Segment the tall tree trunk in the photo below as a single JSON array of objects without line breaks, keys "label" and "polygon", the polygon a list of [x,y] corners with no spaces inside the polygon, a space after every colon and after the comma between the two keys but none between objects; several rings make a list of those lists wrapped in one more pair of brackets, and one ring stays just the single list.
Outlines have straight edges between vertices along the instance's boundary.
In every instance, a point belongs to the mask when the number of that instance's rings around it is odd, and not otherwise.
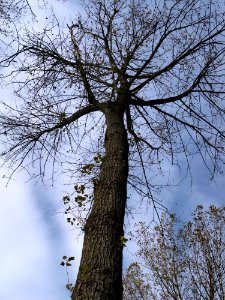
[{"label": "tall tree trunk", "polygon": [[118,300],[122,299],[122,254],[123,248],[122,241],[124,233],[123,228],[127,192],[128,160],[128,147],[127,134],[123,121],[124,109],[118,105],[106,109],[105,114],[107,127],[105,139],[105,155],[102,164],[99,179],[94,190],[94,203],[86,224],[85,229],[84,241],[82,255],[79,271],[74,291],[72,297],[73,300],[110,300],[114,299]]}]

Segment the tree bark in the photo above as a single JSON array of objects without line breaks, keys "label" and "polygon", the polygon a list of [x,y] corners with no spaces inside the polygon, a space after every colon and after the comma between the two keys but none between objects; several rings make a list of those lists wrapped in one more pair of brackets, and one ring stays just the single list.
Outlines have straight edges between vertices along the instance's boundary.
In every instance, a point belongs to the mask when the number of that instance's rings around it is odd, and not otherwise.
[{"label": "tree bark", "polygon": [[83,248],[81,261],[77,279],[72,298],[74,300],[110,300],[114,299],[118,300],[122,300],[122,267],[123,235],[124,237],[123,227],[127,194],[128,158],[128,149],[127,133],[124,124],[124,110],[122,105],[112,106],[108,106],[104,111],[106,119],[107,128],[105,138],[105,152],[98,181],[94,189],[94,202],[84,230],[85,231]]}]

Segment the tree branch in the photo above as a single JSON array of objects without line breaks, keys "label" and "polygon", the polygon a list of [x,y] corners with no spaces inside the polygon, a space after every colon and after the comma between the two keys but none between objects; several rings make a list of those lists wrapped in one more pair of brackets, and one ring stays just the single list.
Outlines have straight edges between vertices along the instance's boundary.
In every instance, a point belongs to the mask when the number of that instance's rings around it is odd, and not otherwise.
[{"label": "tree branch", "polygon": [[[97,107],[92,105],[88,105],[88,106],[82,108],[77,111],[69,117],[67,118],[63,116],[62,117],[59,123],[52,127],[45,129],[41,130],[40,132],[35,134],[29,135],[31,141],[38,141],[44,134],[52,132],[58,129],[61,129],[77,120],[81,117],[86,115],[92,112],[99,111],[99,107],[98,109]],[[28,124],[20,122],[16,123],[15,124],[15,119],[13,119],[9,117],[4,116],[0,116],[1,123],[2,123],[1,127],[6,127],[4,126],[11,127],[28,127]],[[2,134],[4,134],[4,132],[0,132]]]},{"label": "tree branch", "polygon": [[160,105],[169,103],[182,100],[185,96],[186,97],[192,93],[196,87],[200,84],[201,80],[205,75],[209,66],[215,58],[214,57],[209,60],[201,71],[195,79],[192,85],[192,86],[182,93],[178,95],[169,97],[167,98],[148,100],[144,100],[137,96],[133,94],[133,97],[137,100],[130,99],[130,104],[132,104],[142,106],[147,106]]},{"label": "tree branch", "polygon": [[143,138],[137,135],[134,130],[132,122],[132,118],[131,118],[129,106],[126,110],[127,125],[128,131],[134,138],[136,142],[140,141],[144,143],[152,150],[154,150],[158,151],[159,150],[161,146],[157,147],[152,146],[150,143]]},{"label": "tree branch", "polygon": [[[196,44],[192,47],[190,49],[189,44],[186,49],[174,59],[166,66],[160,70],[154,73],[147,74],[142,76],[139,76],[138,79],[143,79],[147,78],[146,80],[131,90],[131,92],[137,92],[147,85],[148,83],[157,77],[164,73],[169,71],[170,70],[180,62],[184,59],[188,57],[198,51],[205,46],[207,42],[208,42],[225,31],[225,25],[223,25],[222,28],[211,35],[207,35],[203,38]],[[224,49],[220,54],[220,55],[224,53]],[[147,66],[148,65],[144,66],[147,67]]]},{"label": "tree branch", "polygon": [[93,93],[90,85],[87,78],[87,74],[84,68],[82,63],[80,51],[76,41],[75,37],[73,33],[73,29],[75,25],[71,25],[73,26],[68,26],[70,32],[71,38],[73,44],[74,50],[74,55],[76,60],[77,66],[81,75],[82,80],[88,96],[88,100],[90,104],[93,104],[97,102],[97,101]]}]

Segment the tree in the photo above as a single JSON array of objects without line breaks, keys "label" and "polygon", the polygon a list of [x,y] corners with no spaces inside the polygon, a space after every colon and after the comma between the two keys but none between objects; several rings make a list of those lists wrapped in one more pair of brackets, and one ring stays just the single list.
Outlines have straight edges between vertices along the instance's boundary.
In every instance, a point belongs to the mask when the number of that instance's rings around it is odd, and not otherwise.
[{"label": "tree", "polygon": [[[181,224],[174,215],[162,217],[162,226],[157,226],[152,229],[144,223],[137,224],[136,238],[138,246],[138,251],[135,256],[138,257],[139,263],[132,263],[128,269],[124,281],[124,300],[138,299],[141,300],[155,299],[176,300],[180,299],[184,300],[195,299],[209,300],[224,299],[225,295],[225,212],[225,207],[218,208],[214,206],[210,206],[208,211],[204,211],[202,205],[199,205],[194,212],[192,221]],[[140,265],[144,266],[145,273],[141,269]]]},{"label": "tree", "polygon": [[[72,299],[122,299],[122,255],[124,240],[123,222],[127,203],[127,182],[143,200],[152,201],[155,210],[158,205],[154,192],[158,188],[154,177],[159,177],[163,160],[168,160],[174,165],[179,163],[179,153],[186,156],[188,170],[192,154],[199,153],[212,176],[221,171],[221,165],[224,155],[224,105],[223,101],[224,89],[224,34],[225,30],[224,9],[215,0],[170,0],[155,1],[123,0],[95,0],[85,3],[85,16],[78,16],[72,25],[63,26],[55,18],[49,22],[42,32],[26,32],[19,38],[17,51],[1,62],[2,67],[10,65],[11,78],[18,100],[14,106],[5,102],[0,119],[0,131],[6,150],[1,154],[14,172],[24,169],[32,176],[31,165],[35,168],[36,174],[43,178],[50,176],[50,158],[53,164],[53,176],[61,169],[72,177],[85,166],[85,172],[90,173],[96,153],[102,156],[100,171],[91,183],[93,187],[93,198],[84,229],[84,243],[80,267]],[[77,186],[78,191],[82,190],[83,185],[91,184],[86,182]]]},{"label": "tree", "polygon": [[154,299],[155,300],[154,295],[153,293],[152,295],[151,287],[147,282],[146,276],[141,269],[141,265],[136,262],[135,262],[131,264],[130,264],[128,268],[124,277],[123,284],[124,289],[123,292],[123,299],[126,300],[134,299],[137,300],[143,299],[145,300],[150,299]]}]

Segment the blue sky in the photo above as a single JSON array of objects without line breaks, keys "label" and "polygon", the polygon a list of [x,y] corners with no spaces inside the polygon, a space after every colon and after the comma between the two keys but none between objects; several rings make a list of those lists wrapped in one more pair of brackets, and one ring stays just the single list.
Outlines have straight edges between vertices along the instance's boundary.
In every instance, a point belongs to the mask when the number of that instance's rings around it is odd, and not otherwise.
[{"label": "blue sky", "polygon": [[[62,255],[75,256],[74,266],[71,271],[71,280],[74,281],[76,271],[78,267],[82,244],[82,238],[78,239],[78,234],[66,223],[65,218],[60,212],[62,211],[61,201],[65,188],[58,183],[53,187],[36,184],[30,180],[27,184],[25,174],[17,174],[11,182],[5,187],[6,181],[3,177],[7,171],[4,167],[0,171],[0,199],[1,203],[0,218],[0,257],[1,261],[0,276],[0,300],[55,300],[70,299],[69,294],[65,288],[67,281],[66,272],[60,265]],[[197,158],[193,161],[192,176],[192,185],[189,179],[184,180],[181,184],[170,191],[165,190],[161,196],[166,206],[176,212],[182,218],[187,218],[196,205],[200,203],[206,206],[213,203],[217,205],[225,205],[225,181],[223,177],[217,178],[217,184],[211,181],[207,172],[201,161]],[[55,1],[52,4],[56,14],[60,19],[78,10],[79,6],[76,1],[63,3]],[[135,220],[130,220],[131,224],[138,220],[150,220],[151,206],[148,213],[144,211],[134,215]],[[132,249],[129,245],[124,250],[125,258],[125,264],[132,260]],[[45,10],[37,13],[40,21],[37,26],[45,19]],[[183,176],[173,170],[177,182]],[[6,96],[10,97],[9,91]]]}]

